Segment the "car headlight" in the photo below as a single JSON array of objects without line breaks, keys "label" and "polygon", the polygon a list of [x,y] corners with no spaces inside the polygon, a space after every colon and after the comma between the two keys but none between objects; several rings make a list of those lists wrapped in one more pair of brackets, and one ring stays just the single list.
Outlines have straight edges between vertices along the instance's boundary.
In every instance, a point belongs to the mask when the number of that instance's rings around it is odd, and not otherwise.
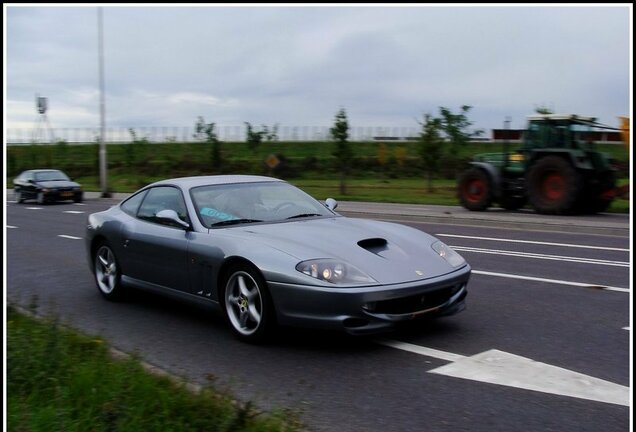
[{"label": "car headlight", "polygon": [[466,263],[465,262],[464,258],[444,243],[439,240],[431,245],[432,249],[437,253],[444,259],[453,267],[458,267]]},{"label": "car headlight", "polygon": [[40,190],[44,193],[47,193],[51,191],[51,189],[47,188],[43,188]]},{"label": "car headlight", "polygon": [[373,283],[377,283],[377,281],[360,270],[349,264],[342,261],[331,259],[318,259],[300,262],[296,267],[297,270],[307,275],[317,279],[335,284],[350,284]]}]

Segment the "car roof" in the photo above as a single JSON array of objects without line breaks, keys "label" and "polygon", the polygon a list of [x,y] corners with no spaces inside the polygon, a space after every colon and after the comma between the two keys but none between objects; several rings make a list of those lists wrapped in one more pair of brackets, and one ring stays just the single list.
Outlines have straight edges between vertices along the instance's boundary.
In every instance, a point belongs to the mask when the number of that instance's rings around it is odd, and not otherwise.
[{"label": "car roof", "polygon": [[61,171],[60,169],[50,168],[44,168],[42,169],[36,169],[26,170],[23,172],[33,172],[35,173],[40,172],[57,171]]},{"label": "car roof", "polygon": [[285,182],[282,180],[265,176],[243,175],[213,175],[211,176],[196,176],[176,178],[162,180],[151,184],[150,186],[156,186],[166,184],[179,186],[187,189],[199,186],[243,183],[266,182]]}]

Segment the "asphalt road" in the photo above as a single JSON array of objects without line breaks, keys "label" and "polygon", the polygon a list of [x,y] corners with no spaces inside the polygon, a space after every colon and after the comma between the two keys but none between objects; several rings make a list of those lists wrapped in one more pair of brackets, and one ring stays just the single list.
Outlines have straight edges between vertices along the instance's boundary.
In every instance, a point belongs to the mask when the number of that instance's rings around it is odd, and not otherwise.
[{"label": "asphalt road", "polygon": [[273,344],[253,347],[235,340],[218,313],[138,292],[124,303],[109,303],[99,295],[87,265],[83,237],[87,214],[112,206],[117,200],[87,200],[85,205],[57,204],[43,206],[6,202],[6,236],[7,301],[26,306],[36,297],[40,313],[54,313],[67,323],[85,332],[103,336],[117,349],[137,353],[148,362],[200,384],[211,383],[231,390],[239,399],[252,400],[264,408],[288,407],[298,411],[309,430],[322,431],[604,431],[626,431],[631,427],[628,399],[630,380],[630,275],[629,230],[590,234],[572,228],[576,219],[562,223],[560,231],[544,224],[486,226],[468,221],[445,224],[442,219],[410,218],[403,222],[431,233],[457,249],[474,268],[465,312],[386,335],[383,339],[350,337],[336,333],[283,329]]}]

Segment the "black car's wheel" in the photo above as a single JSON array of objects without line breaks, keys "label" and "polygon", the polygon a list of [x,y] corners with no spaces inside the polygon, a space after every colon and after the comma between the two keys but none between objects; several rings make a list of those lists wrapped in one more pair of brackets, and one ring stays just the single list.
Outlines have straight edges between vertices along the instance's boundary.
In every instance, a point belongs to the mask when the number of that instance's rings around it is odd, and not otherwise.
[{"label": "black car's wheel", "polygon": [[121,272],[115,255],[110,246],[105,243],[101,243],[96,249],[94,257],[94,273],[97,286],[101,294],[106,298],[110,300],[117,300],[123,297],[123,289],[121,285]]},{"label": "black car's wheel", "polygon": [[15,201],[18,203],[22,203],[26,200],[25,199],[21,191],[17,190],[16,190],[14,195],[15,197]]},{"label": "black car's wheel", "polygon": [[275,323],[275,312],[264,279],[256,269],[246,264],[238,264],[229,269],[223,285],[222,306],[229,324],[234,333],[238,338],[247,342],[257,343],[265,341],[271,334]]},{"label": "black car's wheel", "polygon": [[81,203],[83,201],[83,197],[81,195],[79,196],[75,196],[73,200],[76,203]]},{"label": "black car's wheel", "polygon": [[471,168],[463,173],[460,178],[458,184],[458,193],[461,204],[468,210],[477,211],[483,211],[491,206],[493,193],[491,180],[489,176],[484,170],[477,168]]}]

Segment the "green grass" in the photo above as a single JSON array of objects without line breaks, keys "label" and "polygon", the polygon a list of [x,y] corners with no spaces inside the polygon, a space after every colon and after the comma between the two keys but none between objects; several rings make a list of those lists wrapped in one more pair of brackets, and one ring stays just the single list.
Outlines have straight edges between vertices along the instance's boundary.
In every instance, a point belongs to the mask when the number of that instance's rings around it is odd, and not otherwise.
[{"label": "green grass", "polygon": [[[433,189],[429,190],[426,180],[418,178],[407,178],[397,179],[374,177],[372,178],[355,178],[347,180],[347,192],[344,196],[339,190],[339,180],[334,178],[298,179],[287,179],[290,183],[295,185],[319,200],[324,200],[329,197],[342,201],[357,201],[454,206],[460,205],[456,193],[456,183],[452,180],[433,180]],[[155,177],[123,175],[117,175],[109,177],[109,189],[115,192],[133,192],[149,183],[165,178],[160,176]],[[630,213],[630,201],[625,199],[615,199],[607,211],[618,213]],[[99,178],[95,176],[76,179],[88,190],[99,191]],[[628,179],[621,179],[617,185],[628,184]]]},{"label": "green grass", "polygon": [[291,412],[257,413],[251,404],[238,404],[226,393],[215,391],[210,385],[199,392],[192,392],[169,378],[149,374],[136,359],[114,360],[110,355],[108,346],[102,339],[83,335],[61,326],[54,319],[36,320],[9,307],[7,317],[7,397],[6,423],[8,431],[139,431],[299,431],[300,425]]}]

